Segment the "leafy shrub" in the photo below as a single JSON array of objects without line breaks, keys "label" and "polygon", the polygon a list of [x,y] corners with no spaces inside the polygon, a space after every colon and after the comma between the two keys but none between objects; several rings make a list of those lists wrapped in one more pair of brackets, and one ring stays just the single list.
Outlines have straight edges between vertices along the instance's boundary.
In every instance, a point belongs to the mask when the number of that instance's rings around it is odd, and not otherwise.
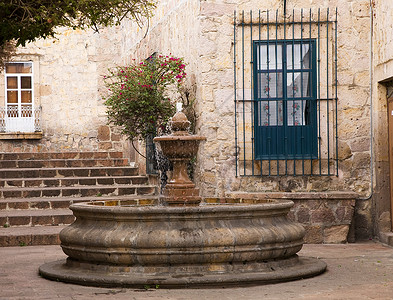
[{"label": "leafy shrub", "polygon": [[170,56],[157,55],[151,57],[147,60],[139,63],[135,61],[130,66],[118,67],[111,71],[109,76],[105,78],[107,86],[109,90],[109,96],[105,99],[105,103],[109,122],[122,127],[122,133],[128,136],[131,140],[135,138],[144,139],[151,134],[155,134],[157,130],[164,129],[169,119],[175,113],[175,103],[180,95],[180,89],[183,81],[186,75],[183,59]]}]

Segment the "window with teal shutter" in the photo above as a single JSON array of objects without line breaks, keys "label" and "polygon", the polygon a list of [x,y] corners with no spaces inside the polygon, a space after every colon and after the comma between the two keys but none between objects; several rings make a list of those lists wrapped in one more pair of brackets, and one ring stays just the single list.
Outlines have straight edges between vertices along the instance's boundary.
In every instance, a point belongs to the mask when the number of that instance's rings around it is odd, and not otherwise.
[{"label": "window with teal shutter", "polygon": [[259,160],[282,159],[313,159],[318,157],[317,126],[317,108],[316,59],[315,40],[307,39],[296,40],[253,41],[254,79],[254,122],[255,126],[254,139],[255,159]]},{"label": "window with teal shutter", "polygon": [[234,12],[233,33],[234,127],[234,141],[236,161],[235,168],[237,176],[338,176],[339,164],[339,126],[338,121],[340,113],[338,102],[338,10],[324,9],[313,7],[308,9],[295,9],[286,12],[281,9],[273,11],[266,9]]}]

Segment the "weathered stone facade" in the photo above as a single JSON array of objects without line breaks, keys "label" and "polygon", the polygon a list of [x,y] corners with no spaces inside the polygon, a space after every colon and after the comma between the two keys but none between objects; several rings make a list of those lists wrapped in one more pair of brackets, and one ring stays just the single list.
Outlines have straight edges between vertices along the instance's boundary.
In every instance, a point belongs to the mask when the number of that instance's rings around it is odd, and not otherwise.
[{"label": "weathered stone facade", "polygon": [[[117,129],[107,127],[105,109],[102,98],[104,92],[103,77],[107,72],[107,68],[121,62],[121,35],[118,28],[110,28],[98,32],[64,29],[59,30],[59,35],[54,39],[41,40],[18,49],[18,53],[12,60],[18,62],[33,61],[34,97],[34,107],[41,107],[42,112],[41,116],[42,138],[32,140],[26,139],[12,139],[12,135],[0,136],[0,152],[22,152],[63,151],[122,150],[128,148],[125,138],[120,135]],[[0,83],[0,107],[5,105],[4,79]]]},{"label": "weathered stone facade", "polygon": [[[105,114],[101,96],[104,91],[102,77],[108,66],[119,63],[123,64],[135,59],[142,60],[154,53],[184,57],[187,64],[188,84],[196,87],[197,133],[207,137],[207,141],[200,146],[196,176],[203,197],[224,197],[234,193],[266,193],[272,197],[279,195],[296,200],[292,217],[307,226],[307,242],[346,242],[348,237],[362,239],[382,236],[384,232],[390,232],[389,167],[387,136],[387,87],[393,76],[393,34],[391,12],[393,8],[391,2],[380,0],[359,0],[343,1],[301,0],[287,1],[288,19],[293,9],[316,12],[329,6],[333,15],[337,7],[338,17],[337,56],[337,151],[332,154],[338,158],[338,176],[236,176],[236,165],[234,81],[234,12],[257,10],[283,11],[283,1],[229,0],[167,0],[159,1],[155,16],[141,28],[128,21],[119,27],[104,30],[100,33],[63,31],[58,40],[41,41],[20,50],[20,59],[32,59],[39,69],[36,100],[42,107],[43,138],[39,141],[0,142],[0,150],[7,151],[16,146],[21,151],[39,151],[81,149],[120,149],[128,146],[123,137],[105,125]],[[248,129],[249,138],[247,146],[252,148],[251,129],[245,125]],[[252,72],[248,66],[245,72]]]},{"label": "weathered stone facade", "polygon": [[[233,33],[233,13],[258,9],[267,10],[283,9],[283,1],[267,1],[262,4],[258,1],[229,1],[175,1],[164,1],[159,7],[160,12],[152,21],[152,25],[145,39],[142,33],[135,35],[135,46],[130,50],[130,54],[139,57],[145,57],[155,51],[183,56],[189,61],[188,72],[196,75],[197,90],[198,133],[208,137],[207,142],[201,147],[198,166],[200,186],[205,196],[222,197],[236,191],[257,192],[327,193],[335,191],[347,193],[353,196],[352,200],[330,200],[317,197],[320,209],[312,213],[316,215],[336,214],[336,205],[345,207],[354,205],[354,199],[358,198],[352,223],[356,229],[353,234],[358,238],[370,238],[389,228],[389,208],[388,193],[386,189],[388,176],[386,131],[379,133],[376,128],[386,128],[386,95],[376,101],[376,94],[387,93],[377,86],[377,82],[386,78],[393,73],[385,69],[384,77],[377,80],[372,76],[374,68],[379,68],[373,58],[373,49],[378,45],[391,43],[387,15],[389,5],[382,1],[330,1],[328,4],[333,14],[336,7],[338,12],[337,65],[338,99],[338,151],[337,155],[339,161],[338,176],[318,177],[301,176],[271,177],[236,177],[234,95],[233,62],[234,56]],[[344,236],[348,235],[349,223],[333,225],[332,221],[324,220],[321,229],[310,227],[310,231],[314,231],[315,242],[339,242],[340,238],[332,238],[338,232],[345,232]],[[327,3],[322,1],[299,1],[287,2],[287,9],[289,13],[294,8],[308,10],[326,9]],[[305,224],[318,224],[316,217],[304,220],[304,210],[311,210],[305,203],[297,202],[300,210],[294,209],[294,216]],[[378,47],[381,67],[390,57],[386,47]],[[198,46],[189,48],[189,41]],[[372,36],[371,32],[379,32],[378,36]],[[377,146],[375,142],[377,138],[381,141]],[[190,16],[184,20],[184,15]],[[374,129],[371,136],[372,124]]]},{"label": "weathered stone facade", "polygon": [[388,116],[391,116],[391,111],[388,110],[387,103],[388,94],[391,94],[391,88],[393,84],[393,38],[392,15],[393,3],[381,0],[371,1],[373,9],[373,19],[374,25],[372,31],[372,38],[373,38],[370,62],[373,67],[373,72],[371,78],[373,112],[372,116],[374,128],[373,132],[374,146],[374,153],[373,157],[375,178],[374,181],[374,192],[371,199],[368,204],[373,210],[373,227],[373,232],[378,234],[380,239],[385,243],[393,244],[392,233],[392,217],[393,207],[392,196],[389,190],[389,179],[389,162],[392,163],[392,157],[391,146],[388,145],[388,129],[392,130],[388,125]]}]

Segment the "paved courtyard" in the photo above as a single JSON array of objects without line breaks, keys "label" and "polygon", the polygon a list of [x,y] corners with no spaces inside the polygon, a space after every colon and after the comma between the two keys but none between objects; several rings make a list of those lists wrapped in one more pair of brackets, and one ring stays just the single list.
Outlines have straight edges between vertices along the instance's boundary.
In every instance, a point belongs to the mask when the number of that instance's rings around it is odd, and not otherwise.
[{"label": "paved courtyard", "polygon": [[328,271],[322,275],[312,278],[298,281],[259,286],[231,287],[208,289],[175,289],[171,290],[159,289],[136,289],[87,287],[46,280],[38,276],[38,267],[43,263],[65,258],[59,246],[4,247],[0,249],[0,300],[29,299],[68,299],[72,300],[93,299],[114,299],[118,300],[143,299],[212,299],[217,300],[234,299],[357,299],[393,299],[393,249],[374,242],[340,245],[305,245],[299,255],[317,257],[324,260],[328,265]]}]

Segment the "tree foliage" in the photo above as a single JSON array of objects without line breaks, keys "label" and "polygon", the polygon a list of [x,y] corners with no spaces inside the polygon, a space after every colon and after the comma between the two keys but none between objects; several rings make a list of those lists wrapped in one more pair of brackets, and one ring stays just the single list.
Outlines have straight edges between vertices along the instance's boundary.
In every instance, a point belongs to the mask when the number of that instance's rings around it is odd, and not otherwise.
[{"label": "tree foliage", "polygon": [[149,17],[155,6],[155,0],[0,0],[0,56],[5,56],[8,48],[14,44],[24,46],[27,42],[31,42],[39,38],[45,38],[54,36],[57,27],[64,26],[76,29],[92,28],[96,30],[102,26],[118,25],[124,17],[129,17],[140,23],[143,17]]}]

